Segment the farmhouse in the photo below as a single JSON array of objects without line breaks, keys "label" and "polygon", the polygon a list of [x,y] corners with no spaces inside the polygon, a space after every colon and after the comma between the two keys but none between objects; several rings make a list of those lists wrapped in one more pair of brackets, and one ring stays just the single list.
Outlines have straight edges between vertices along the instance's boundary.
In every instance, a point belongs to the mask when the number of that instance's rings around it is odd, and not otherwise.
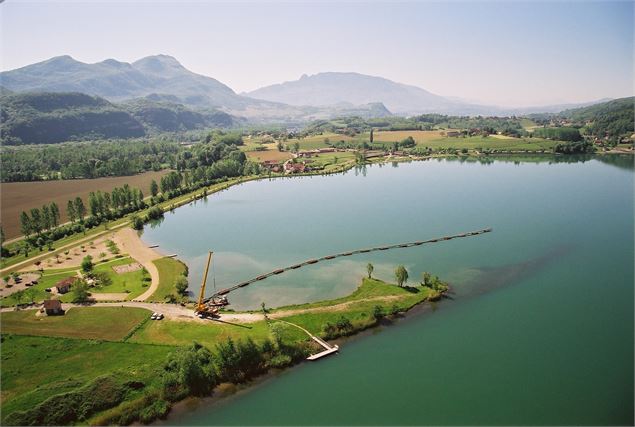
[{"label": "farmhouse", "polygon": [[289,174],[292,173],[301,173],[305,171],[306,167],[307,166],[303,163],[293,163],[289,162],[285,164],[285,173]]},{"label": "farmhouse", "polygon": [[280,172],[281,170],[281,166],[278,161],[274,160],[267,160],[262,163],[263,167],[273,172]]},{"label": "farmhouse", "polygon": [[67,277],[56,284],[57,293],[61,294],[65,294],[69,292],[72,284],[78,278],[74,277]]},{"label": "farmhouse", "polygon": [[43,304],[43,308],[47,315],[59,315],[64,314],[64,310],[62,309],[61,302],[58,300],[45,300]]}]

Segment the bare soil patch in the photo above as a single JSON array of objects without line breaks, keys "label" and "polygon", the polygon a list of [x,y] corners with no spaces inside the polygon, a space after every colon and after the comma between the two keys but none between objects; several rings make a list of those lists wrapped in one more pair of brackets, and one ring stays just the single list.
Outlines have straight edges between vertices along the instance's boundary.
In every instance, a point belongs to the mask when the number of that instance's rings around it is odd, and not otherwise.
[{"label": "bare soil patch", "polygon": [[111,268],[116,272],[114,273],[121,274],[136,271],[142,269],[142,265],[138,263],[133,263],[128,264],[124,265],[114,266]]}]

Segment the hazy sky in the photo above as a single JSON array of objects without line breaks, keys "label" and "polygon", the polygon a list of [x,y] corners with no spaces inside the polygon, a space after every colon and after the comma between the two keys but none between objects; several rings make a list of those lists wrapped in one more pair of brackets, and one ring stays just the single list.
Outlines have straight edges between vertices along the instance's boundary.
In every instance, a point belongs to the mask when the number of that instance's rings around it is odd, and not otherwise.
[{"label": "hazy sky", "polygon": [[416,85],[435,93],[495,104],[520,106],[582,101],[633,95],[633,2],[415,2],[389,3],[367,2],[277,3],[161,2],[100,2],[92,1],[72,2],[7,0],[0,4],[1,34],[1,70],[9,70],[64,54],[89,63],[111,58],[129,62],[148,55],[162,53],[174,56],[188,69],[217,79],[239,92],[324,71],[352,71],[385,77],[399,82]]}]

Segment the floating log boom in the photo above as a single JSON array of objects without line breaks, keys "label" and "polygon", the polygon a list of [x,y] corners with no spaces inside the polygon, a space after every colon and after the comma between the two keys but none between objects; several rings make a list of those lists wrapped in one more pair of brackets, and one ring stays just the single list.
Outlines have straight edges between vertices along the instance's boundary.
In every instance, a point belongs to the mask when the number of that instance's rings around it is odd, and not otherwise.
[{"label": "floating log boom", "polygon": [[277,275],[290,270],[297,269],[304,266],[317,263],[321,261],[330,260],[340,257],[349,256],[360,253],[366,253],[376,251],[383,251],[398,248],[404,248],[422,245],[424,244],[441,242],[459,238],[471,237],[491,232],[492,228],[485,229],[432,239],[407,243],[403,243],[385,246],[361,249],[350,252],[346,252],[333,255],[329,255],[316,259],[312,259],[270,272],[220,291],[203,301],[207,302],[220,295],[225,295],[239,288],[244,287],[255,282],[263,280],[273,275]]}]

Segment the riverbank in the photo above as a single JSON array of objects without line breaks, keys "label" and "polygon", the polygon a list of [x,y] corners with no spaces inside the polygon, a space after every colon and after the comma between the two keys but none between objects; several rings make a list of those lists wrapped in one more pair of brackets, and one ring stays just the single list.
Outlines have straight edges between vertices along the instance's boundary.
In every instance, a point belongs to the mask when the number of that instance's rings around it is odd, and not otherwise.
[{"label": "riverbank", "polygon": [[[498,156],[505,158],[535,156],[543,158],[551,156],[562,161],[571,157],[576,158],[581,155],[571,155],[534,151],[503,151],[491,153],[475,152],[469,151],[465,153],[438,153],[423,156],[419,155],[385,156],[369,159],[362,163],[351,161],[346,162],[327,170],[314,171],[292,174],[274,173],[231,178],[226,181],[200,188],[157,204],[164,211],[172,210],[191,202],[249,181],[308,176],[325,176],[343,173],[360,166],[367,164],[397,163],[415,161],[423,161],[435,159],[484,160],[494,160]],[[102,236],[108,233],[130,225],[132,217],[145,215],[149,208],[140,211],[131,213],[122,218],[105,223],[101,226],[88,230],[83,234],[74,234],[54,242],[55,248],[45,253],[38,253],[33,249],[30,256],[26,258],[18,254],[1,260],[0,276],[22,269],[30,263],[60,254],[64,251]],[[582,155],[591,158],[595,156],[624,156],[629,157],[635,154],[633,150],[627,151],[619,150],[619,152],[609,151]],[[23,238],[15,238],[7,245],[11,250],[15,250]]]}]

